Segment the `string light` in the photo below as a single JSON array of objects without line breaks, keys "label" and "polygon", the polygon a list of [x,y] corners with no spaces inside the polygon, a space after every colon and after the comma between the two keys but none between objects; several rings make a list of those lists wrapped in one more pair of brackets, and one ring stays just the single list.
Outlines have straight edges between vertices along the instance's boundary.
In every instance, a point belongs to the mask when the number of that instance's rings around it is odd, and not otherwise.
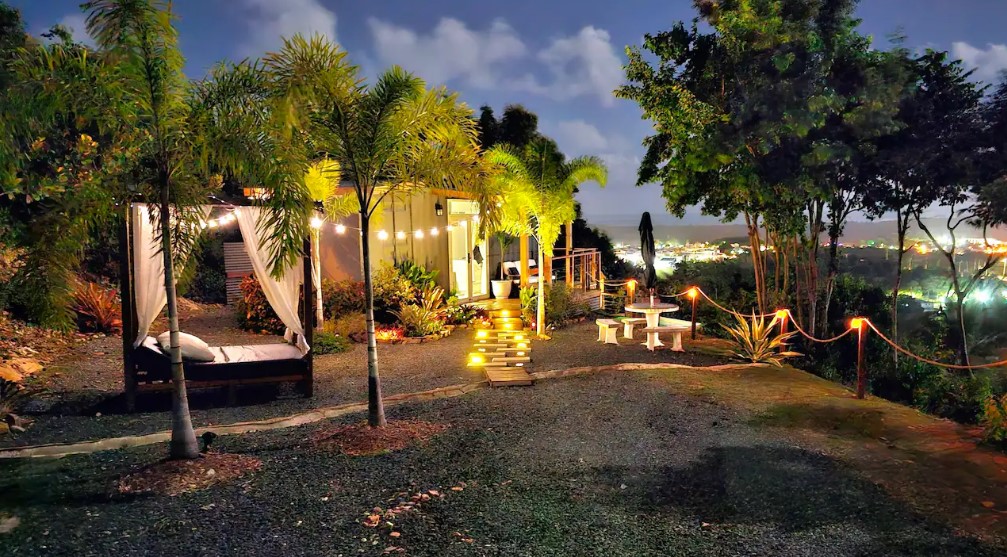
[{"label": "string light", "polygon": [[314,216],[316,217],[312,217],[310,221],[310,225],[312,228],[317,230],[321,228],[324,222],[320,217]]},{"label": "string light", "polygon": [[340,235],[345,234],[346,230],[346,226],[342,224],[337,224],[335,227],[335,232]]},{"label": "string light", "polygon": [[431,236],[438,236],[439,234],[439,229],[435,227],[433,228],[431,228],[430,233]]},{"label": "string light", "polygon": [[396,232],[396,239],[399,240],[403,240],[407,237],[406,236],[405,232],[400,230]]},{"label": "string light", "polygon": [[422,239],[424,238],[424,234],[423,230],[420,229],[415,231],[414,235],[416,239]]},{"label": "string light", "polygon": [[380,230],[377,232],[377,236],[378,240],[383,241],[387,240],[389,237],[388,232],[384,230]]}]

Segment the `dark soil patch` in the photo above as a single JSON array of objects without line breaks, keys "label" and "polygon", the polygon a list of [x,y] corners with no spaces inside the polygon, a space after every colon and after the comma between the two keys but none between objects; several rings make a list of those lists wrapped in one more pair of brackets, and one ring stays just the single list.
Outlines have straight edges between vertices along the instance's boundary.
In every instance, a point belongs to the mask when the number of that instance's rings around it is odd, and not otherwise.
[{"label": "dark soil patch", "polygon": [[322,448],[336,448],[349,456],[369,456],[401,450],[415,443],[421,443],[446,430],[448,425],[415,420],[389,421],[385,427],[371,427],[366,422],[350,425],[344,425],[320,430],[312,436],[311,441]]},{"label": "dark soil patch", "polygon": [[164,460],[144,467],[122,478],[116,485],[120,494],[147,494],[173,496],[206,489],[216,485],[227,483],[259,469],[263,463],[259,459],[236,454],[208,453],[195,460]]}]

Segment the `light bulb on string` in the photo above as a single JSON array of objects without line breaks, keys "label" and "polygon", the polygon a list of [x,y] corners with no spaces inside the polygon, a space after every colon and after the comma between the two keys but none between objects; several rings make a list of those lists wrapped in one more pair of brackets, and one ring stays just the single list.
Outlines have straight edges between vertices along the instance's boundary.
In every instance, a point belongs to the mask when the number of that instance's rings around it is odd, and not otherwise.
[{"label": "light bulb on string", "polygon": [[396,234],[396,239],[399,240],[403,240],[407,237],[404,231],[397,231]]},{"label": "light bulb on string", "polygon": [[450,225],[445,226],[445,230],[449,232],[454,230],[454,226],[449,224]]},{"label": "light bulb on string", "polygon": [[414,233],[415,238],[418,239],[422,239],[424,238],[424,234],[423,230],[419,229],[421,230],[416,230]]},{"label": "light bulb on string", "polygon": [[346,231],[346,226],[342,224],[337,224],[335,227],[335,231],[336,233],[341,235],[345,233]]},{"label": "light bulb on string", "polygon": [[320,218],[316,216],[311,218],[310,223],[311,228],[317,230],[321,228],[324,222],[321,218]]},{"label": "light bulb on string", "polygon": [[389,237],[388,232],[384,230],[380,230],[377,232],[377,236],[378,240],[383,241],[387,240]]},{"label": "light bulb on string", "polygon": [[215,228],[218,226],[218,222],[215,220],[211,220],[207,222],[207,226],[210,228]]},{"label": "light bulb on string", "polygon": [[430,233],[431,236],[438,236],[439,234],[439,229],[435,227],[433,228],[431,228]]}]

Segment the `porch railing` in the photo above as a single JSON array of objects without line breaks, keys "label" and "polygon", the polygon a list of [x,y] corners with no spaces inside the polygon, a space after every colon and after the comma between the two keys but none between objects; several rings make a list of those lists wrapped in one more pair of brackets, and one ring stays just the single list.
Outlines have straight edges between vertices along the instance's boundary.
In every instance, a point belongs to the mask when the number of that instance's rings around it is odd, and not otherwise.
[{"label": "porch railing", "polygon": [[605,277],[601,267],[601,259],[600,252],[593,248],[575,248],[568,250],[564,248],[554,249],[554,256],[547,262],[550,268],[543,275],[552,278],[553,282],[565,282],[569,288],[588,300],[591,305],[600,309],[604,309]]}]

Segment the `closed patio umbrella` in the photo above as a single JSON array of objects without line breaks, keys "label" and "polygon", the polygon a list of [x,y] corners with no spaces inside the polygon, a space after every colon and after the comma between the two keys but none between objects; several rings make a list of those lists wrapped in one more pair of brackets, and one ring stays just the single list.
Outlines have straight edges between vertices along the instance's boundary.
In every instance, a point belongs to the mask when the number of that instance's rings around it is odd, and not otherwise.
[{"label": "closed patio umbrella", "polygon": [[644,267],[643,287],[649,291],[651,299],[651,303],[653,303],[654,291],[657,286],[657,278],[655,265],[656,253],[651,217],[649,212],[644,212],[639,226],[639,230],[641,242],[641,255],[644,263]]}]

